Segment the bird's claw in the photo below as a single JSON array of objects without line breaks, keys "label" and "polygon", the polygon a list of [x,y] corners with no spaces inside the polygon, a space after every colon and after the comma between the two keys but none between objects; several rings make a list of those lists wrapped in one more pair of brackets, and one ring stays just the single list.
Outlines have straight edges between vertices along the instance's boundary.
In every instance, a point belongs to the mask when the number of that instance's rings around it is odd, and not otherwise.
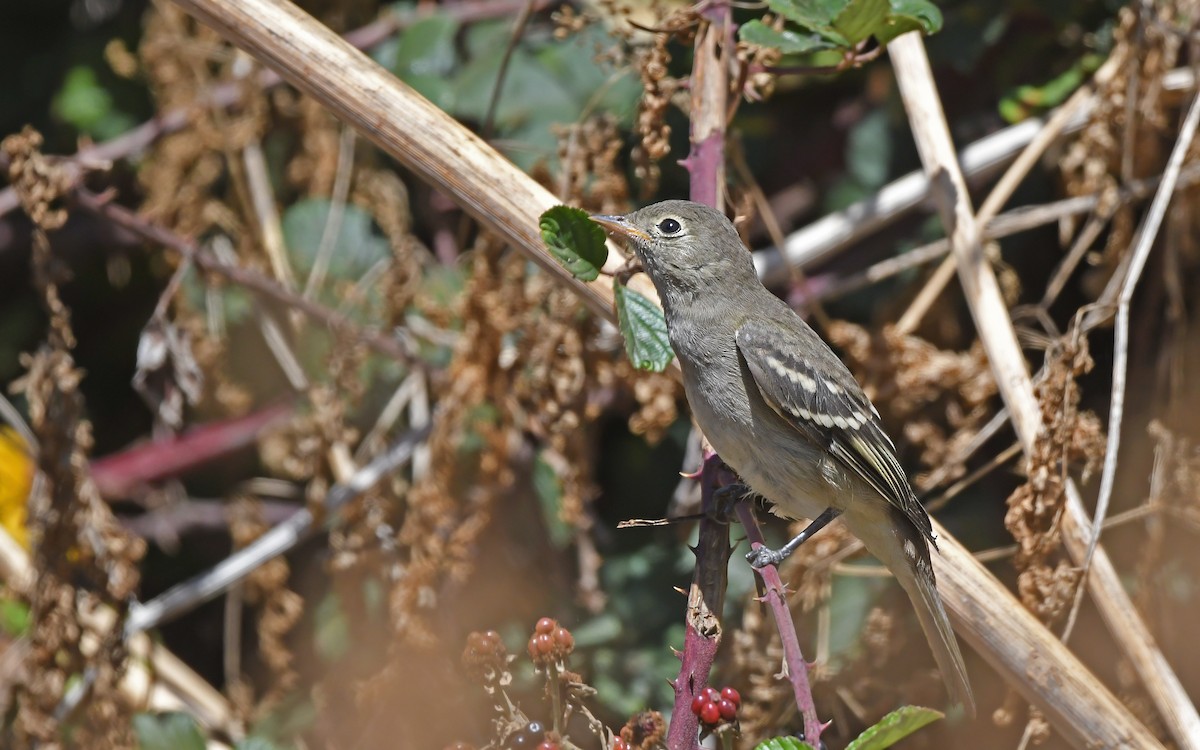
[{"label": "bird's claw", "polygon": [[760,546],[745,554],[745,558],[753,568],[760,569],[769,566],[778,566],[788,555],[778,550],[774,550],[764,546]]}]

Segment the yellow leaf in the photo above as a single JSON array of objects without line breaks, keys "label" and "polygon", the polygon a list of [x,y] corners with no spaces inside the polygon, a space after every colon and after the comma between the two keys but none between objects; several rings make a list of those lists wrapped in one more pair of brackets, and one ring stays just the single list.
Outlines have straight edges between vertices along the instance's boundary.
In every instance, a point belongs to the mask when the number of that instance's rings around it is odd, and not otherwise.
[{"label": "yellow leaf", "polygon": [[34,474],[34,464],[23,439],[13,430],[6,426],[0,428],[0,524],[23,548],[28,549],[27,516],[27,502]]}]

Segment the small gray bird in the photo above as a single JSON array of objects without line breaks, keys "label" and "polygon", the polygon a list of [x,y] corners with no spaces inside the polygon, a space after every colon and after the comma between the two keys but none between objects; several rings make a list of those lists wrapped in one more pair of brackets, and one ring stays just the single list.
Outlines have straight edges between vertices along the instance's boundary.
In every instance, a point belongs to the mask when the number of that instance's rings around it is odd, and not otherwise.
[{"label": "small gray bird", "polygon": [[778,563],[815,532],[839,515],[872,554],[890,569],[911,600],[951,696],[973,717],[975,706],[962,657],[936,587],[928,546],[935,541],[930,520],[911,489],[878,414],[850,372],[818,335],[793,310],[761,285],[749,254],[731,222],[721,212],[697,203],[675,200],[654,204],[624,216],[592,216],[593,220],[629,244],[657,289],[663,305],[670,341],[681,366],[686,396],[698,424],[722,459],[739,474],[750,490],[766,498],[779,516],[815,519],[808,528],[778,551],[760,550],[747,556],[755,567]]}]

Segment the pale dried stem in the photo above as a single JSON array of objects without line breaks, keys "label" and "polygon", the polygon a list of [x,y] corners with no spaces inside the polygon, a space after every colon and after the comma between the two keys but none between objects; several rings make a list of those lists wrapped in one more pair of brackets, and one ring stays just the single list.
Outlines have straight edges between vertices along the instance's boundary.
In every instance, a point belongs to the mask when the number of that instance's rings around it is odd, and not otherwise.
[{"label": "pale dried stem", "polygon": [[[978,227],[986,227],[1009,199],[1048,147],[1054,143],[1077,115],[1092,103],[1094,83],[1078,89],[1063,106],[1056,110],[1044,126],[1009,167],[985,200],[974,218]],[[954,255],[948,255],[936,270],[925,286],[897,323],[896,329],[902,336],[913,332],[953,276],[956,264]],[[1122,58],[1113,54],[1095,75],[1095,82],[1101,83],[1110,79],[1120,64]]]},{"label": "pale dried stem", "polygon": [[[939,207],[951,238],[961,282],[1002,396],[1013,417],[1014,427],[1028,454],[1042,428],[1041,411],[995,275],[983,255],[979,234],[920,36],[908,33],[889,45],[897,78],[926,172],[941,186]],[[1200,738],[1200,723],[1191,702],[1124,591],[1107,554],[1099,548],[1087,583],[1118,647],[1123,649],[1146,685],[1171,734],[1182,747],[1196,748]],[[1014,682],[1025,697],[1045,711],[1047,703],[1054,709],[1046,715],[1065,736],[1075,744],[1110,747],[1159,747],[1152,735],[1072,656],[1074,663],[1068,670],[1054,673],[1064,684],[1049,686],[1033,665]],[[1066,547],[1076,561],[1082,561],[1091,536],[1090,522],[1073,481],[1067,484],[1067,508],[1062,527]],[[1027,629],[1043,644],[1038,649],[1067,649],[1030,615]],[[956,596],[946,597],[960,624],[971,613]],[[1104,702],[1108,709],[1079,713],[1084,692],[1089,693],[1088,701]],[[1019,608],[1014,601],[1003,616],[1012,619]],[[1097,716],[1105,717],[1104,723],[1094,721]]]}]

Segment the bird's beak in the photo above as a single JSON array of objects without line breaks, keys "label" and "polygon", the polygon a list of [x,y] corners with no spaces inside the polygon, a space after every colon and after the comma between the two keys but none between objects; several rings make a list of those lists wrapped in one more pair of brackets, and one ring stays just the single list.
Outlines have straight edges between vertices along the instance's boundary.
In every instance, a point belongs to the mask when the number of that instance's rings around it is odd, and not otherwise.
[{"label": "bird's beak", "polygon": [[626,217],[611,215],[591,215],[591,220],[599,224],[607,231],[619,237],[647,242],[652,239],[647,233],[631,225]]}]

